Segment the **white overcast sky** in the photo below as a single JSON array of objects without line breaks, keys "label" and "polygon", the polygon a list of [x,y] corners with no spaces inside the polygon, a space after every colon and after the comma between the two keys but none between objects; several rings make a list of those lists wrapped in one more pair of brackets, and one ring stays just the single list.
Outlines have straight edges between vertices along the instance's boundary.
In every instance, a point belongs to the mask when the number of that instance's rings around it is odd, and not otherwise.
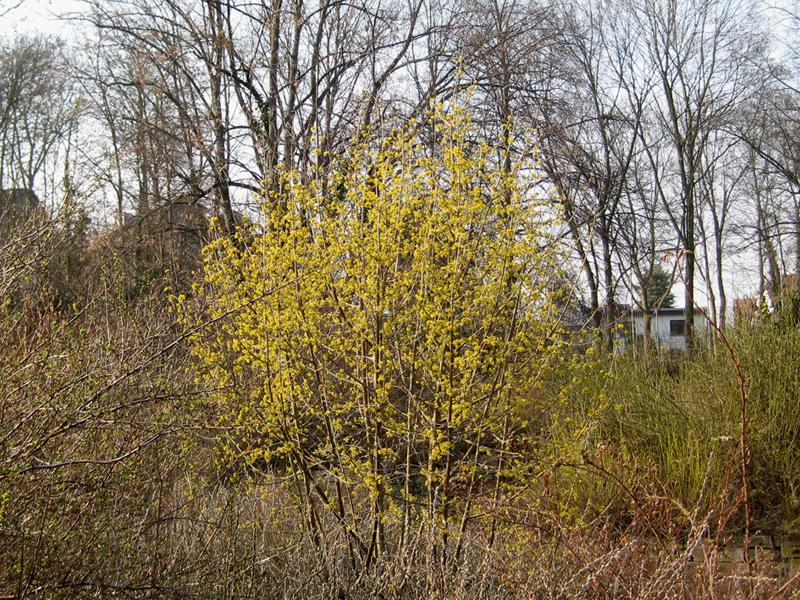
[{"label": "white overcast sky", "polygon": [[81,12],[86,8],[85,4],[79,0],[0,0],[0,31],[4,38],[18,34],[44,33],[48,34],[59,35],[68,39],[74,36],[75,26],[58,19],[62,15]]}]

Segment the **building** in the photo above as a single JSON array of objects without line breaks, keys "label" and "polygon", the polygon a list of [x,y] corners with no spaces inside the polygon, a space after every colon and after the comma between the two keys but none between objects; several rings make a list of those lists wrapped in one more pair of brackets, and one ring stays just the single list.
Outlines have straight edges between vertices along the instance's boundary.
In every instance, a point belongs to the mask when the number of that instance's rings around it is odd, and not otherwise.
[{"label": "building", "polygon": [[[663,351],[682,352],[687,352],[686,328],[685,313],[683,308],[664,308],[650,313],[650,337],[655,347]],[[645,334],[645,313],[639,309],[629,312],[624,334],[617,345],[618,351],[625,351],[631,341],[636,345],[640,344]],[[704,335],[707,330],[707,322],[704,309],[697,308],[694,314],[694,321],[696,336]]]},{"label": "building", "polygon": [[752,324],[755,320],[759,313],[759,308],[760,304],[758,298],[735,298],[733,302],[732,310],[733,314],[733,319],[735,323],[743,322]]},{"label": "building", "polygon": [[0,189],[0,241],[6,239],[13,230],[36,217],[42,217],[44,213],[40,207],[39,200],[33,191],[25,189]]}]

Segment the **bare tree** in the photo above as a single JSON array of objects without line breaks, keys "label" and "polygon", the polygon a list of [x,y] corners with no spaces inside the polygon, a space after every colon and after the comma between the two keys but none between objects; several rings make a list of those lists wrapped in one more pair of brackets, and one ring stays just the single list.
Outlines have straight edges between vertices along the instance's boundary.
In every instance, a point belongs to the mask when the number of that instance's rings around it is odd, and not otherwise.
[{"label": "bare tree", "polygon": [[182,130],[181,139],[194,145],[193,153],[201,159],[193,181],[209,181],[192,191],[201,198],[210,197],[227,230],[232,233],[236,219],[233,208],[237,190],[256,195],[278,187],[279,167],[296,168],[305,174],[329,161],[331,152],[339,151],[352,135],[377,120],[383,122],[383,100],[398,73],[408,68],[411,48],[425,37],[431,25],[420,18],[423,3],[391,4],[378,1],[348,4],[326,0],[314,5],[301,1],[266,3],[171,0],[157,4],[147,0],[128,1],[94,1],[91,22],[115,44],[146,64],[143,89],[166,100]]},{"label": "bare tree", "polygon": [[73,81],[69,75],[65,50],[60,40],[44,37],[20,37],[0,45],[0,187],[11,188],[37,189],[39,197],[48,202],[50,193],[57,193],[57,186],[64,168],[63,162],[66,146],[77,127],[80,111],[80,106]]},{"label": "bare tree", "polygon": [[635,185],[632,167],[638,154],[641,122],[648,90],[638,89],[624,77],[635,67],[635,56],[627,50],[632,30],[619,20],[605,13],[599,5],[590,4],[580,8],[569,6],[548,10],[549,28],[540,28],[538,44],[529,46],[524,53],[534,66],[528,69],[537,76],[514,83],[513,90],[522,89],[519,112],[536,132],[541,150],[541,165],[554,189],[576,250],[589,291],[589,310],[607,349],[612,347],[614,326],[618,318],[617,291],[622,276],[617,247],[624,219],[623,200],[629,198]]},{"label": "bare tree", "polygon": [[[679,253],[684,263],[683,276],[685,293],[686,333],[690,348],[694,337],[695,283],[698,237],[696,229],[700,203],[703,153],[712,133],[754,92],[757,75],[750,59],[761,49],[761,39],[751,25],[755,22],[750,3],[707,0],[665,1],[644,4],[633,3],[629,5],[644,36],[644,56],[657,79],[659,94],[652,107],[661,129],[672,150],[673,175],[668,185],[660,187],[664,205],[680,241]],[[646,144],[656,143],[658,138],[651,139]]]}]

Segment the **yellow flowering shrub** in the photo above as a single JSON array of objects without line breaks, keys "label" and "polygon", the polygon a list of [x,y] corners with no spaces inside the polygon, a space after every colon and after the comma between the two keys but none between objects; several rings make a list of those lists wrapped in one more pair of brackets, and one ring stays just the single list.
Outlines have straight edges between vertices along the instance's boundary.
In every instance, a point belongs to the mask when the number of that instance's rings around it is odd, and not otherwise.
[{"label": "yellow flowering shrub", "polygon": [[548,237],[548,208],[532,190],[532,161],[516,161],[511,170],[501,168],[497,148],[469,142],[473,127],[466,115],[456,108],[448,113],[441,111],[390,136],[376,148],[361,142],[311,181],[300,181],[294,173],[283,173],[280,190],[264,200],[269,219],[262,227],[251,226],[234,239],[221,237],[205,248],[205,282],[195,290],[204,307],[205,324],[191,340],[201,378],[211,392],[208,414],[220,436],[221,458],[229,465],[279,465],[295,476],[299,495],[311,501],[313,510],[330,510],[361,552],[379,551],[387,521],[401,523],[397,535],[404,540],[412,520],[429,517],[446,543],[451,524],[466,523],[499,488],[502,472],[517,458],[509,442],[523,429],[520,406],[557,353],[560,341],[554,284],[562,259]]}]

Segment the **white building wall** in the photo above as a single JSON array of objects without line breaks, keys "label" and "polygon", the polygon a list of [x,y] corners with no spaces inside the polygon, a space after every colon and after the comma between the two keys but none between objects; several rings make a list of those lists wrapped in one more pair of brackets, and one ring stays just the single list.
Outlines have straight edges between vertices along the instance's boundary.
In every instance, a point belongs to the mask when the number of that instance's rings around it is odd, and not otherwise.
[{"label": "white building wall", "polygon": [[[651,338],[655,345],[663,350],[685,352],[687,349],[686,339],[685,335],[672,335],[670,322],[676,320],[684,320],[683,314],[659,314],[651,316]],[[634,315],[632,318],[632,333],[636,336],[644,336],[644,315]],[[697,336],[705,334],[707,327],[707,323],[705,317],[701,314],[694,314],[695,331]]]}]

